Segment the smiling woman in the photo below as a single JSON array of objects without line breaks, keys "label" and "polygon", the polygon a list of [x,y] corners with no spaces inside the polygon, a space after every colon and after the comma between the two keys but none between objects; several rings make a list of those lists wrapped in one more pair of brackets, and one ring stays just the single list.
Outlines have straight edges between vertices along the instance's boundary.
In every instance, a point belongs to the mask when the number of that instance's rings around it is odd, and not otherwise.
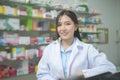
[{"label": "smiling woman", "polygon": [[98,75],[104,73],[108,72],[115,73],[116,71],[116,67],[109,61],[108,61],[106,56],[103,52],[99,52],[93,45],[82,42],[81,39],[78,29],[78,25],[77,27],[78,22],[77,15],[76,17],[75,13],[69,10],[62,10],[58,15],[56,21],[56,29],[58,37],[59,38],[55,41],[49,44],[45,49],[43,53],[43,55],[40,61],[39,62],[38,67],[38,71],[36,75],[38,80],[57,80],[60,78],[67,78],[73,76],[77,76],[87,78]]},{"label": "smiling woman", "polygon": [[56,20],[56,24],[57,28],[56,26],[57,29],[56,29],[58,35],[56,36],[59,37],[61,36],[58,34],[59,32],[59,28],[57,27],[63,27],[61,26],[66,27],[68,26],[68,29],[72,28],[71,29],[71,30],[73,33],[72,37],[73,36],[78,37],[78,38],[81,42],[81,38],[79,34],[78,25],[77,27],[78,23],[77,16],[75,15],[76,14],[71,11],[66,11],[66,13],[63,9],[63,13],[62,11],[58,16]]},{"label": "smiling woman", "polygon": [[[65,51],[69,46],[69,45],[71,45],[72,41],[73,43],[74,37],[74,33],[77,29],[77,28],[74,24],[73,22],[68,16],[65,15],[61,16],[61,17],[58,22],[57,29],[58,34],[61,36],[62,40],[62,43]],[[67,43],[70,44],[67,46],[64,46],[64,43]],[[64,47],[68,47],[66,48]]]}]

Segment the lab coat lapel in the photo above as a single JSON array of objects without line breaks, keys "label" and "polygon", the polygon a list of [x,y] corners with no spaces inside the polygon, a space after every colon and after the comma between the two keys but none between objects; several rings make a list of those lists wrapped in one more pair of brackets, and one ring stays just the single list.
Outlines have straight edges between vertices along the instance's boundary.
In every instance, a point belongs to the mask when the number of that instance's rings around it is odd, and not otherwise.
[{"label": "lab coat lapel", "polygon": [[77,45],[76,47],[75,45],[70,56],[68,64],[68,66],[67,70],[68,68],[67,72],[68,70],[67,75],[70,76],[71,72],[72,65],[76,56],[78,53]]},{"label": "lab coat lapel", "polygon": [[56,59],[57,60],[57,64],[55,64],[59,67],[57,67],[61,76],[64,77],[64,73],[63,70],[61,57],[60,48],[60,42],[59,40],[56,44],[55,50],[56,56],[55,60]]},{"label": "lab coat lapel", "polygon": [[67,67],[68,71],[67,69],[68,73],[67,71],[67,76],[70,76],[71,74],[71,72],[72,66],[77,55],[80,54],[79,48],[80,50],[81,48],[82,47],[80,42],[77,38],[74,46],[72,50],[72,52],[70,56],[68,64],[68,69]]}]

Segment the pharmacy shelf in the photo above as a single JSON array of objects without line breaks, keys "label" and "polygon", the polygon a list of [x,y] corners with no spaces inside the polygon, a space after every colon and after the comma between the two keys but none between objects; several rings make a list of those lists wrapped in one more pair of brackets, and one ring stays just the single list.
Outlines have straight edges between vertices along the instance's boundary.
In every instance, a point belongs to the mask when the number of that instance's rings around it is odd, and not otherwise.
[{"label": "pharmacy shelf", "polygon": [[[1,66],[2,65],[10,65],[14,66],[14,64],[17,64],[18,66],[19,62],[20,62],[24,60],[28,60],[33,63],[35,63],[35,62],[40,60],[42,58],[40,57],[35,57],[33,58],[27,58],[15,59],[4,59],[6,60],[0,61]],[[4,63],[3,64],[3,62],[4,62]]]},{"label": "pharmacy shelf", "polygon": [[82,25],[96,25],[103,24],[101,22],[97,23],[89,22],[90,23],[85,22],[81,22],[79,23],[80,27]]},{"label": "pharmacy shelf", "polygon": [[0,18],[18,18],[22,19],[20,18],[31,19],[38,19],[44,21],[55,21],[55,19],[51,18],[45,18],[33,17],[27,16],[23,16],[19,15],[21,16],[17,15],[19,16],[10,15],[6,15],[0,14]]},{"label": "pharmacy shelf", "polygon": [[101,32],[94,32],[90,31],[92,32],[81,32],[79,33],[88,34],[99,34]]},{"label": "pharmacy shelf", "polygon": [[[24,19],[22,18],[29,19],[35,19],[33,20],[38,19],[42,21],[53,21],[51,22],[55,21],[55,18],[51,19],[53,18],[39,18],[35,17],[23,16],[18,16],[10,15],[6,15],[0,14],[0,18],[17,18]],[[89,22],[90,23],[83,22],[81,22],[80,21],[79,26],[84,25],[96,25],[103,24],[101,22],[97,23]]]},{"label": "pharmacy shelf", "polygon": [[43,43],[41,44],[34,44],[24,45],[24,44],[12,45],[8,44],[3,46],[0,46],[1,49],[0,50],[3,48],[10,47],[20,47],[33,48],[39,48],[41,46],[45,46],[49,44],[50,43]]},{"label": "pharmacy shelf", "polygon": [[4,78],[0,80],[37,80],[36,73],[34,72],[35,73],[31,73],[22,75],[11,77]]},{"label": "pharmacy shelf", "polygon": [[[4,5],[2,4],[7,5],[9,5],[14,7],[18,6],[16,7],[20,6],[18,7],[31,6],[33,8],[41,8],[39,7],[46,8],[48,10],[55,10],[59,11],[64,9],[56,8],[53,6],[51,6],[47,4],[46,5],[40,4],[34,4],[28,3],[18,2],[7,0],[1,0],[0,3],[0,4]],[[78,15],[87,17],[98,16],[102,14],[98,13],[94,12],[96,13],[91,12],[93,13],[79,11],[71,10],[73,11]]]}]

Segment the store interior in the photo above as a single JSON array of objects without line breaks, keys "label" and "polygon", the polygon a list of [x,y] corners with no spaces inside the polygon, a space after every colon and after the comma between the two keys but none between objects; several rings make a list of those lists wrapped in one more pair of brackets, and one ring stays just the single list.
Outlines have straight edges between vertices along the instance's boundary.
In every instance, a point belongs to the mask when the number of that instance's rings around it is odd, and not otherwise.
[{"label": "store interior", "polygon": [[[113,63],[114,63],[117,69],[117,71],[120,71],[120,21],[119,23],[120,18],[119,13],[120,15],[120,0],[73,0],[61,0],[0,0],[0,80],[37,80],[36,75],[37,69],[37,65],[39,61],[42,56],[42,53],[44,49],[48,44],[56,39],[55,27],[55,19],[60,10],[65,9],[69,9],[75,12],[79,18],[80,22],[79,29],[80,33],[82,36],[83,41],[87,43],[92,44],[100,51],[104,52],[109,60]],[[6,72],[9,71],[10,73]]]}]

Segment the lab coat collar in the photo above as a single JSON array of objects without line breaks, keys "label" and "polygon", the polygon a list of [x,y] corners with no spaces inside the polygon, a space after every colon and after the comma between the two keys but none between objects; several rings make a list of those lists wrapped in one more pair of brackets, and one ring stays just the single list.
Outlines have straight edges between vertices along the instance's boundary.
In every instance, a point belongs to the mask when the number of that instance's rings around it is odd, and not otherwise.
[{"label": "lab coat collar", "polygon": [[[76,43],[75,43],[78,49],[83,49],[83,42],[79,40],[79,39],[75,37]],[[61,40],[60,36],[55,42],[55,44],[59,44],[60,46]]]},{"label": "lab coat collar", "polygon": [[82,53],[80,53],[83,48],[83,44],[82,46],[83,43],[77,38],[75,38],[76,42],[75,40],[75,46],[74,46],[71,54],[69,60],[70,60],[68,64],[68,69],[67,67],[68,71],[67,75],[68,77],[71,76],[72,71],[71,73],[72,66],[74,62],[77,55],[80,54]]},{"label": "lab coat collar", "polygon": [[[77,38],[75,38],[75,46],[74,46],[71,54],[69,60],[71,61],[68,62],[67,75],[68,76],[72,75],[71,74],[72,65],[74,62],[75,58],[79,53],[80,55],[80,52],[83,48],[83,42],[82,42]],[[55,44],[57,44],[55,49],[57,54],[58,52],[60,53],[56,55],[61,56],[60,52],[60,48],[61,38],[58,38],[55,42]],[[58,57],[58,62],[61,64],[58,64],[59,68],[61,69],[62,73],[64,73],[63,70],[61,57]],[[63,76],[64,76],[64,75],[63,74]]]},{"label": "lab coat collar", "polygon": [[62,79],[63,78],[65,77],[64,74],[62,63],[60,50],[60,41],[62,40],[58,39],[54,42],[54,43],[56,47],[55,46],[56,58],[55,56],[56,59],[54,60],[57,60],[58,64],[55,65],[59,66],[55,68],[58,68],[59,76],[60,74]]}]

